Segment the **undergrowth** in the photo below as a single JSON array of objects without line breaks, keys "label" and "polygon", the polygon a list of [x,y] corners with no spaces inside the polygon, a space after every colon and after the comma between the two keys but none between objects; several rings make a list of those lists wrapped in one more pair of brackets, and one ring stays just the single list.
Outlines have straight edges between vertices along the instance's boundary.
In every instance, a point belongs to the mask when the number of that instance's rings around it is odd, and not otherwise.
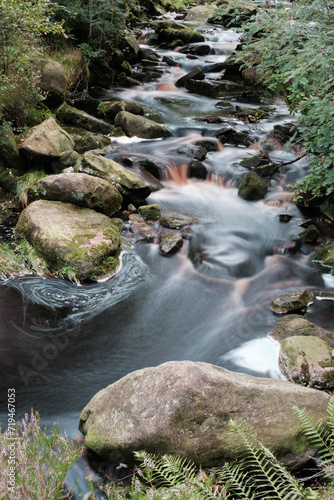
[{"label": "undergrowth", "polygon": [[[242,450],[237,460],[212,469],[200,469],[187,459],[177,456],[165,455],[161,457],[143,451],[134,453],[137,463],[130,486],[117,486],[105,478],[106,482],[102,485],[94,483],[87,478],[91,491],[90,500],[98,500],[102,498],[110,500],[123,500],[127,498],[134,500],[148,499],[155,500],[304,500],[332,500],[334,489],[333,475],[334,455],[334,397],[328,405],[328,422],[314,422],[306,410],[295,407],[294,411],[299,420],[301,429],[311,445],[318,448],[317,460],[318,470],[317,477],[321,476],[321,482],[308,486],[294,477],[277,459],[272,452],[261,444],[251,430],[234,421],[230,421],[230,431],[234,434],[236,446]],[[0,479],[0,500],[8,499],[23,500],[61,500],[71,497],[63,492],[64,481],[68,470],[79,457],[83,448],[77,443],[73,443],[54,425],[51,431],[41,428],[39,416],[31,410],[30,418],[27,413],[19,424],[8,424],[8,429],[0,432],[0,466],[2,473]],[[12,481],[15,486],[13,492],[8,481]],[[95,493],[97,488],[101,491],[101,495]]]}]

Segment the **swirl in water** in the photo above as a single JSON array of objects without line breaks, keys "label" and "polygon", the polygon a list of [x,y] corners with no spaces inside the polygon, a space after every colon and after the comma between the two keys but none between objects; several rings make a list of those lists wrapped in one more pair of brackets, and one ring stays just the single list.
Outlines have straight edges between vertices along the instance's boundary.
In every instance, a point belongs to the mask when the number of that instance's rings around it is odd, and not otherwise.
[{"label": "swirl in water", "polygon": [[123,254],[122,261],[122,267],[118,273],[107,281],[82,287],[73,284],[68,281],[30,276],[7,281],[6,285],[17,289],[22,295],[25,300],[44,307],[54,312],[65,312],[65,316],[60,320],[51,322],[47,319],[39,325],[30,327],[36,331],[45,332],[69,331],[78,328],[83,322],[91,319],[118,303],[131,294],[134,289],[150,279],[150,273],[148,268],[134,251]]}]

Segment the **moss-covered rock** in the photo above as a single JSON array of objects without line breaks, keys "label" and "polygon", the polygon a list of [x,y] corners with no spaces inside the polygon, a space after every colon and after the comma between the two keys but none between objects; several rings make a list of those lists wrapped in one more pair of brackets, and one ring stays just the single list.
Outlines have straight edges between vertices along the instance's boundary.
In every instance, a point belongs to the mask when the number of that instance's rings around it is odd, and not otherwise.
[{"label": "moss-covered rock", "polygon": [[147,205],[141,206],[138,208],[138,212],[140,216],[144,218],[146,220],[152,220],[159,219],[161,215],[161,210],[159,205],[157,204],[150,204],[152,205]]},{"label": "moss-covered rock", "polygon": [[320,236],[320,232],[317,227],[313,224],[312,224],[303,231],[297,235],[299,236],[298,237],[302,242],[307,243],[313,243],[317,241]]},{"label": "moss-covered rock", "polygon": [[74,147],[74,142],[66,131],[60,127],[54,119],[55,118],[50,118],[33,128],[28,134],[21,146],[20,150],[28,159],[41,164],[50,165],[53,161],[58,160],[65,151],[72,151]]},{"label": "moss-covered rock", "polygon": [[238,192],[238,196],[246,200],[252,201],[262,199],[264,198],[267,192],[268,188],[266,181],[264,179],[254,172],[248,172],[244,177],[242,181],[239,186]]},{"label": "moss-covered rock", "polygon": [[65,96],[67,85],[67,81],[64,68],[59,62],[49,59],[34,60],[34,64],[40,72],[40,77],[38,84],[41,90],[46,93],[46,98],[45,102],[48,106],[55,107],[63,103]]},{"label": "moss-covered rock", "polygon": [[105,116],[111,120],[114,121],[117,114],[121,111],[127,111],[135,115],[139,115],[144,116],[144,109],[141,105],[131,101],[117,99],[115,100],[103,101],[99,104],[98,108],[98,112],[99,116],[103,117]]},{"label": "moss-covered rock", "polygon": [[201,162],[195,159],[194,159],[187,165],[188,173],[188,177],[193,178],[191,177],[204,180],[207,178],[208,171],[205,165]]},{"label": "moss-covered rock", "polygon": [[322,213],[328,217],[333,221],[334,221],[334,196],[330,196],[321,204],[319,208]]},{"label": "moss-covered rock", "polygon": [[191,7],[187,12],[185,19],[185,21],[190,22],[208,22],[208,20],[213,14],[216,7],[215,5],[206,3],[207,4],[197,6],[195,7]]},{"label": "moss-covered rock", "polygon": [[147,197],[152,193],[152,186],[144,179],[139,174],[124,167],[112,160],[105,158],[100,155],[93,152],[86,152],[76,165],[75,171],[85,173],[99,177],[113,184],[122,195],[124,197],[136,204],[143,203]]},{"label": "moss-covered rock", "polygon": [[82,131],[82,133],[75,134],[71,134],[71,138],[73,139],[75,144],[74,147],[75,151],[81,154],[87,151],[98,149],[102,149],[110,146],[110,139],[104,135],[100,134],[93,133],[86,131]]},{"label": "moss-covered rock", "polygon": [[50,175],[39,180],[35,185],[30,188],[28,196],[30,201],[40,199],[66,202],[98,211],[110,216],[119,211],[122,205],[123,199],[121,195],[113,185],[103,179],[90,175],[82,173],[63,173],[56,175]]},{"label": "moss-covered rock", "polygon": [[316,262],[320,262],[324,267],[330,268],[330,271],[333,275],[334,271],[334,243],[330,243],[332,244],[327,245],[320,250],[314,255],[312,260]]},{"label": "moss-covered rock", "polygon": [[319,389],[332,389],[334,386],[334,361],[332,355],[332,348],[323,340],[314,336],[296,336],[285,338],[281,343],[281,347],[279,359],[279,365],[282,372],[289,380],[298,384]]},{"label": "moss-covered rock", "polygon": [[142,116],[135,115],[132,113],[125,111],[121,111],[116,115],[115,120],[115,125],[120,127],[127,135],[131,137],[135,136],[146,139],[151,139],[171,137],[173,134],[164,126],[146,118]]},{"label": "moss-covered rock", "polygon": [[165,43],[169,44],[174,41],[178,40],[182,41],[183,45],[191,43],[195,43],[204,42],[205,38],[203,34],[186,25],[181,24],[173,21],[158,21],[153,23],[157,36],[157,44]]},{"label": "moss-covered rock", "polygon": [[117,227],[109,217],[95,211],[67,203],[39,200],[30,204],[20,215],[16,228],[15,235],[17,239],[26,239],[37,251],[41,253],[50,267],[51,272],[58,272],[65,268],[71,268],[77,280],[83,282],[92,281],[112,275],[116,270],[119,264],[120,242],[120,237]]},{"label": "moss-covered rock", "polygon": [[85,129],[89,131],[98,133],[107,134],[112,130],[112,126],[108,123],[93,116],[83,111],[73,107],[67,104],[63,104],[57,111],[56,115],[58,120],[64,124],[73,125]]},{"label": "moss-covered rock", "polygon": [[114,463],[134,461],[133,451],[142,450],[160,455],[169,454],[182,456],[204,467],[220,465],[227,459],[232,459],[244,451],[235,446],[235,438],[231,433],[228,425],[231,418],[253,429],[261,439],[262,443],[281,459],[301,454],[308,450],[307,439],[301,434],[298,420],[292,409],[293,404],[309,410],[315,421],[327,418],[327,406],[331,397],[324,392],[303,387],[286,381],[252,377],[248,375],[228,371],[223,368],[202,362],[172,361],[153,368],[145,368],[129,374],[96,394],[80,413],[79,429],[86,437],[85,444],[102,457]]},{"label": "moss-covered rock", "polygon": [[269,336],[280,342],[284,340],[285,338],[295,336],[295,335],[302,336],[315,336],[319,338],[324,340],[333,350],[334,346],[334,336],[333,332],[323,328],[301,317],[297,317],[292,319],[288,318],[281,319],[277,324],[274,329],[269,332],[268,335]]},{"label": "moss-covered rock", "polygon": [[297,292],[281,296],[271,301],[269,304],[275,313],[287,313],[305,308],[309,305],[314,302],[314,294],[311,290],[303,289]]},{"label": "moss-covered rock", "polygon": [[217,142],[213,140],[208,139],[204,139],[196,142],[196,146],[199,146],[203,148],[208,152],[215,152],[219,151],[219,148]]},{"label": "moss-covered rock", "polygon": [[8,123],[5,122],[0,125],[0,163],[9,168],[22,168],[23,164],[20,156],[19,151],[14,133]]}]

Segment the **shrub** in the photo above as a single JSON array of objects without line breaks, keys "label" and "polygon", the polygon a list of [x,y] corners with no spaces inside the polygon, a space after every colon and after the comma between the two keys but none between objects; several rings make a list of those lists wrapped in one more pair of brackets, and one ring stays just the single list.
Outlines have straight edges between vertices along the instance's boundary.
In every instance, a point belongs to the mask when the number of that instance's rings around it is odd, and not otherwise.
[{"label": "shrub", "polygon": [[[334,134],[334,104],[333,100],[334,80],[334,0],[318,0],[310,1],[301,0],[288,4],[279,0],[273,4],[266,2],[266,8],[258,7],[257,13],[253,15],[250,21],[242,25],[241,30],[245,32],[245,43],[238,57],[248,67],[257,66],[259,75],[262,75],[262,82],[274,93],[286,93],[290,111],[299,115],[298,124],[299,132],[302,136],[304,151],[309,155],[310,163],[309,172],[305,179],[297,184],[297,195],[303,196],[308,193],[310,197],[328,195],[334,192],[334,148],[332,139]],[[236,16],[240,5],[240,0],[234,0]],[[231,10],[231,1],[228,8]]]},{"label": "shrub", "polygon": [[[0,488],[0,498],[14,498],[18,500],[59,500],[63,499],[63,484],[67,471],[79,457],[81,453],[81,446],[70,442],[66,435],[60,432],[58,426],[54,425],[50,432],[41,429],[39,415],[31,411],[30,417],[27,413],[20,423],[14,427],[10,425],[6,431],[0,432],[1,451],[0,456],[1,467]],[[13,477],[11,466],[15,469],[14,492],[8,489],[8,478]],[[13,456],[15,456],[14,465],[12,465]],[[11,452],[13,445],[16,452]]]}]

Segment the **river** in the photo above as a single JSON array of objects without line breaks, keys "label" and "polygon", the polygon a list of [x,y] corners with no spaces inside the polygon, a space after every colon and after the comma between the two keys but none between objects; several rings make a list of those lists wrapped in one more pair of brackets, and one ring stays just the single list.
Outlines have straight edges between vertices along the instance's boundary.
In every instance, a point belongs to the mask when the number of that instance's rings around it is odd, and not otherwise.
[{"label": "river", "polygon": [[[160,204],[162,211],[171,210],[198,218],[201,223],[192,227],[192,238],[186,241],[180,253],[168,258],[160,256],[158,243],[138,243],[123,259],[121,271],[108,281],[81,287],[58,279],[27,276],[4,281],[0,284],[1,400],[6,403],[7,388],[15,388],[17,401],[17,420],[32,408],[39,412],[43,423],[51,424],[55,421],[71,436],[78,436],[77,426],[81,410],[95,393],[131,371],[173,360],[204,361],[257,376],[282,377],[278,367],[278,345],[265,336],[274,327],[277,317],[268,306],[268,301],[280,295],[296,291],[301,288],[334,290],[333,278],[311,261],[313,246],[303,245],[298,253],[284,253],[282,246],[296,238],[306,217],[290,200],[290,193],[285,186],[303,177],[307,168],[305,158],[292,164],[271,178],[269,190],[264,201],[248,202],[238,197],[235,181],[246,169],[239,165],[239,160],[257,152],[255,147],[224,147],[208,154],[204,162],[209,172],[207,180],[187,179],[181,169],[182,157],[174,151],[181,146],[192,144],[202,137],[211,138],[223,124],[210,124],[196,119],[208,115],[220,116],[217,100],[196,95],[174,85],[177,79],[199,64],[209,64],[225,60],[238,43],[238,33],[207,25],[200,28],[211,48],[210,54],[191,59],[181,52],[159,50],[160,55],[175,58],[177,67],[160,62],[161,78],[130,89],[111,88],[109,94],[138,102],[152,109],[173,133],[173,138],[161,140],[114,139],[108,158],[143,157],[175,167],[170,176],[163,180],[163,189],[152,193],[146,202]],[[275,112],[267,119],[249,126],[256,141],[265,145],[265,137],[275,124],[292,120],[284,103],[277,103]],[[304,317],[324,327],[334,329],[331,301],[317,299]],[[267,149],[272,161],[292,161],[295,157],[294,152],[271,147]],[[6,428],[7,409],[2,405],[1,426]],[[288,224],[280,221],[281,213],[292,217]],[[258,106],[250,101],[247,106]]]}]

